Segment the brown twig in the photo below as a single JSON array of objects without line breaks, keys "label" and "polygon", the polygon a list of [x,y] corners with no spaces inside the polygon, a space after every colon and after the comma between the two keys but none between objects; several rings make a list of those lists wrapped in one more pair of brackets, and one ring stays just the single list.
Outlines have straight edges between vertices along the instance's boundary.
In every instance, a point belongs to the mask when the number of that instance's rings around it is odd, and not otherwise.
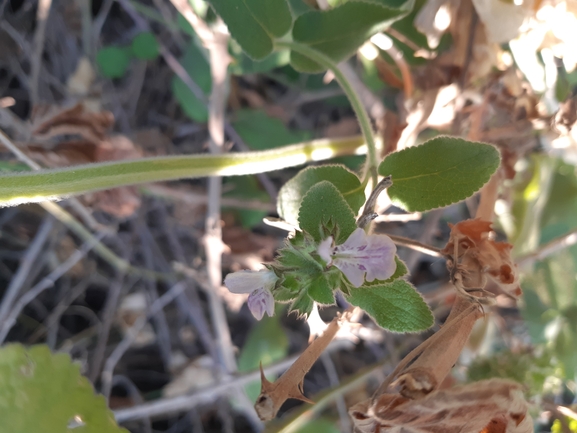
[{"label": "brown twig", "polygon": [[542,260],[551,255],[557,252],[576,244],[577,242],[577,229],[570,232],[545,244],[536,251],[518,258],[516,262],[520,267],[527,266],[537,261]]},{"label": "brown twig", "polygon": [[435,257],[442,257],[440,249],[420,242],[412,239],[400,236],[388,234],[395,244],[406,247],[425,254]]},{"label": "brown twig", "polygon": [[261,392],[255,404],[255,408],[261,420],[266,421],[273,419],[284,402],[289,398],[298,399],[313,404],[313,402],[305,397],[303,393],[303,385],[304,377],[332,340],[340,328],[340,318],[336,317],[328,326],[322,335],[312,342],[284,374],[274,382],[269,382],[266,378],[261,365]]}]

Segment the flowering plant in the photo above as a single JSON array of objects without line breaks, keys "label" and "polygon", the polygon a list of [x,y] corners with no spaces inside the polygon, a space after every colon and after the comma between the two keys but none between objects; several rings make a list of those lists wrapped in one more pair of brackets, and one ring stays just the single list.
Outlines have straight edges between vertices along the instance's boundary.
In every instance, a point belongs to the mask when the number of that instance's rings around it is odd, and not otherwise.
[{"label": "flowering plant", "polygon": [[[365,176],[364,182],[343,166],[335,165],[305,168],[282,188],[279,194],[278,210],[283,219],[296,227],[294,235],[286,240],[276,259],[267,265],[265,270],[236,272],[226,276],[225,284],[232,293],[248,293],[248,306],[253,315],[259,320],[266,314],[273,315],[275,302],[290,303],[290,310],[302,316],[309,316],[315,302],[321,305],[331,305],[336,303],[335,293],[340,292],[348,303],[360,307],[371,316],[379,326],[397,332],[416,332],[430,327],[433,322],[432,313],[420,295],[406,278],[408,269],[397,256],[395,243],[385,234],[371,233],[370,225],[377,196],[387,186],[390,198],[401,208],[421,211],[446,205],[465,198],[481,186],[496,168],[499,161],[498,153],[490,146],[441,136],[415,148],[391,154],[379,166],[379,174],[392,176],[394,182],[379,183],[367,201],[363,191],[371,176]],[[470,154],[487,152],[487,159],[497,159],[484,167],[480,175],[474,176],[480,166],[470,167],[470,182],[460,186],[458,173],[453,173],[454,167],[459,167],[460,172],[471,161]],[[438,182],[452,180],[455,186],[445,193]],[[426,201],[415,196],[415,190],[427,192]],[[356,218],[364,204],[364,209],[361,217]],[[429,164],[436,161],[437,168],[431,168]]]}]

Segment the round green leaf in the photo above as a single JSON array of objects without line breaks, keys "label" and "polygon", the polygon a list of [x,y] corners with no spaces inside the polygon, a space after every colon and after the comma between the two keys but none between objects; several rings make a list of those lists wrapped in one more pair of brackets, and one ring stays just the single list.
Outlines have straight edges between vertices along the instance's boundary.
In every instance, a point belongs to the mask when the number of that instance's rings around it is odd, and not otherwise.
[{"label": "round green leaf", "polygon": [[139,34],[133,39],[131,47],[134,56],[140,59],[147,60],[152,60],[156,58],[159,54],[159,45],[157,40],[155,36],[150,32],[144,32]]},{"label": "round green leaf", "polygon": [[443,136],[434,138],[419,146],[409,148],[388,155],[379,167],[379,174],[384,176],[391,175],[393,184],[387,191],[394,204],[410,212],[423,211],[446,206],[468,198],[481,188],[498,168],[500,161],[499,151],[493,146],[488,144],[473,142],[458,138]]},{"label": "round green leaf", "polygon": [[292,15],[286,0],[209,0],[209,2],[228,27],[231,35],[249,56],[257,60],[263,59],[273,51],[273,38],[280,37],[289,31],[292,24]]},{"label": "round green leaf", "polygon": [[107,47],[100,50],[97,54],[96,61],[102,74],[108,78],[120,78],[124,76],[128,67],[130,60],[130,56],[126,49],[118,47]]},{"label": "round green leaf", "polygon": [[284,185],[279,191],[277,205],[279,215],[286,221],[293,225],[298,226],[298,215],[302,199],[312,186],[322,181],[329,181],[339,190],[354,213],[356,214],[365,201],[365,195],[359,179],[356,175],[341,165],[324,165],[315,167],[308,167],[301,171]]},{"label": "round green leaf", "polygon": [[434,318],[428,306],[420,295],[410,283],[401,278],[391,283],[373,286],[363,286],[359,288],[350,288],[350,295],[345,297],[351,304],[359,307],[369,314],[380,327],[396,332],[417,332],[427,329],[433,325]]},{"label": "round green leaf", "polygon": [[47,346],[41,345],[27,349],[20,345],[15,344],[3,347],[0,351],[0,415],[2,431],[14,433],[25,432],[75,432],[74,426],[83,433],[122,433],[128,431],[117,426],[113,416],[103,396],[97,396],[88,380],[80,374],[79,366],[72,363],[68,354],[51,354]]},{"label": "round green leaf", "polygon": [[329,236],[333,236],[337,244],[344,243],[349,236],[356,228],[355,217],[352,210],[336,187],[331,183],[327,181],[321,181],[312,187],[304,197],[301,204],[299,214],[299,222],[300,228],[310,234],[315,241],[319,242],[325,239]]}]

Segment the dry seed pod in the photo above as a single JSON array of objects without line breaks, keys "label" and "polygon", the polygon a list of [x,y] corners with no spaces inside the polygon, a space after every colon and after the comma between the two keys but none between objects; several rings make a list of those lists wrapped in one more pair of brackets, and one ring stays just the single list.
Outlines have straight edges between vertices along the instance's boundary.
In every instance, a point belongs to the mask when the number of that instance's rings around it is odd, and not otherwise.
[{"label": "dry seed pod", "polygon": [[356,433],[533,433],[533,425],[520,385],[512,381],[500,379],[491,379],[443,390],[434,391],[423,398],[414,400],[395,394],[383,394],[372,404],[368,401],[353,406],[349,412],[353,420]]},{"label": "dry seed pod", "polygon": [[518,281],[517,267],[513,262],[510,255],[512,245],[505,242],[496,242],[490,238],[492,232],[491,228],[492,222],[476,219],[462,221],[454,225],[450,225],[451,233],[449,241],[441,252],[447,260],[447,267],[450,273],[452,282],[459,291],[466,296],[472,296],[481,302],[488,301],[488,297],[493,295],[484,290],[488,278],[492,280],[508,295],[516,299],[522,294]]}]

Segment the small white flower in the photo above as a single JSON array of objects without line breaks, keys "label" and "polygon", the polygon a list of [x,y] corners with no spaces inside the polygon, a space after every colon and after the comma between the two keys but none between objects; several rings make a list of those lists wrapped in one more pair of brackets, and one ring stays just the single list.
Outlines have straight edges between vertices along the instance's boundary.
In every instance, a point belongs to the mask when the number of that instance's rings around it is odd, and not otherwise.
[{"label": "small white flower", "polygon": [[250,293],[247,302],[250,311],[257,320],[261,320],[265,312],[272,317],[274,314],[274,306],[275,302],[271,290],[274,286],[278,278],[272,271],[268,270],[252,271],[246,270],[228,274],[225,278],[224,283],[227,288],[233,293],[239,294]]},{"label": "small white flower", "polygon": [[391,277],[396,269],[395,257],[396,251],[396,246],[388,236],[380,234],[367,235],[363,229],[357,228],[343,244],[332,247],[333,239],[330,237],[322,241],[319,245],[317,252],[329,265],[333,265],[342,271],[354,287],[361,287],[364,281],[385,280]]}]

